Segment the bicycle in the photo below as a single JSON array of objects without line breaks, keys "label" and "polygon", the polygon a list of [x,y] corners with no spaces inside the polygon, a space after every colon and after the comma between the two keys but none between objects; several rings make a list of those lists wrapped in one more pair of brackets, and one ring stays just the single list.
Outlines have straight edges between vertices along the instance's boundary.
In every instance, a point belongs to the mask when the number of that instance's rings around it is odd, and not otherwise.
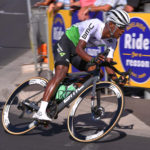
[{"label": "bicycle", "polygon": [[[129,81],[131,70],[129,70],[126,72],[121,72],[117,70],[114,66],[114,62],[110,63],[104,62],[98,65],[96,70],[91,72],[79,72],[67,74],[66,78],[59,85],[66,85],[66,86],[80,82],[80,78],[86,77],[90,75],[91,77],[88,79],[79,87],[74,91],[68,91],[67,97],[60,101],[56,99],[56,93],[53,97],[49,103],[47,110],[47,114],[53,119],[57,119],[59,113],[72,102],[74,102],[70,109],[67,120],[67,124],[68,130],[71,136],[76,140],[80,142],[92,142],[101,139],[111,131],[115,126],[119,120],[122,114],[124,107],[124,97],[123,93],[121,89],[118,85],[113,82],[105,81],[100,81],[99,71],[101,66],[108,66],[112,68],[115,72],[124,77],[124,79]],[[32,118],[33,113],[38,111],[40,103],[41,102],[44,90],[48,82],[46,79],[40,77],[36,77],[28,80],[19,85],[10,96],[6,102],[3,109],[2,116],[2,123],[5,130],[9,133],[15,135],[19,135],[24,134],[30,131],[36,127],[40,124],[44,125],[48,124],[45,122],[41,122]],[[109,94],[111,95],[105,94],[106,89]]]}]

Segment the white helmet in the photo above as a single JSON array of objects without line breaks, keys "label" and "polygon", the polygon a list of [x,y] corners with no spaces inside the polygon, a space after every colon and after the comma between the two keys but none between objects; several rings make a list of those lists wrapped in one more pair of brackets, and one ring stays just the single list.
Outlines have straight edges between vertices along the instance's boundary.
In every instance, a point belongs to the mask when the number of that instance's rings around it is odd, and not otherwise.
[{"label": "white helmet", "polygon": [[109,22],[110,21],[115,23],[118,27],[122,27],[127,26],[130,22],[130,18],[128,14],[128,13],[123,10],[119,9],[120,10],[110,10],[107,14],[106,22]]}]

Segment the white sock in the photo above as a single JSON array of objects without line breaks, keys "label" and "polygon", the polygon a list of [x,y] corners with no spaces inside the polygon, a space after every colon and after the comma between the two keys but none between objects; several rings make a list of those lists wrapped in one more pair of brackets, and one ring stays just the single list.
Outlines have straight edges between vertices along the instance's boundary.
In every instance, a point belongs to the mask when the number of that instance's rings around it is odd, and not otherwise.
[{"label": "white sock", "polygon": [[39,112],[46,113],[46,109],[48,105],[48,102],[44,101],[41,101],[41,103],[40,107]]}]

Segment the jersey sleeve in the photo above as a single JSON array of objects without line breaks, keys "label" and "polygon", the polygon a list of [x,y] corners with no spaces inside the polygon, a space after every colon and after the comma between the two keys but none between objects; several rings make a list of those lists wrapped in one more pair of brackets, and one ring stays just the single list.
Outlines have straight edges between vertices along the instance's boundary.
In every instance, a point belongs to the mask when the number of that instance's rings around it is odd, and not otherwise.
[{"label": "jersey sleeve", "polygon": [[107,48],[110,50],[107,56],[107,58],[112,58],[112,60],[114,56],[114,52],[116,48],[117,44],[117,40],[115,39],[111,39],[107,40],[106,44],[107,42]]},{"label": "jersey sleeve", "polygon": [[86,24],[85,28],[81,34],[79,39],[82,40],[84,40],[87,44],[91,36],[94,36],[97,31],[99,22],[96,20],[92,21],[90,21]]}]

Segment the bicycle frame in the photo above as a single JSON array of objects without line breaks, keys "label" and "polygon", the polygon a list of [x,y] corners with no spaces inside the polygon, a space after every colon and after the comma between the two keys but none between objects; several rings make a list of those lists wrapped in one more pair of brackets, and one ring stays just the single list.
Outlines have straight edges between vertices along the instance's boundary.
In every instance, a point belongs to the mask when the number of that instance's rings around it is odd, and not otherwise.
[{"label": "bicycle frame", "polygon": [[[58,103],[57,109],[57,113],[59,113],[60,112],[74,100],[75,100],[75,98],[89,86],[93,84],[94,85],[93,88],[92,93],[93,93],[92,97],[94,98],[95,94],[94,96],[96,88],[96,82],[100,80],[100,70],[99,72],[100,66],[96,66],[99,67],[94,71],[92,73],[90,72],[91,73],[87,72],[79,72],[78,75],[81,76],[79,75],[91,74],[91,75],[93,74],[92,78],[91,76],[85,83],[84,82],[82,86],[78,88],[66,98],[59,104]],[[112,69],[117,73],[120,75],[127,76],[125,75],[129,75],[129,79],[130,77],[130,75],[132,70],[130,69],[126,72],[121,72],[114,67],[112,66],[117,63],[113,62],[112,63],[112,64],[107,63],[103,66],[105,66],[105,65],[110,67]],[[97,101],[97,102],[100,107],[100,100]]]},{"label": "bicycle frame", "polygon": [[[83,92],[86,88],[93,84],[92,92],[91,103],[92,103],[91,105],[91,109],[93,109],[94,103],[94,99],[95,95],[96,85],[97,81],[100,81],[100,67],[101,66],[97,65],[97,69],[93,71],[89,72],[82,72],[72,73],[68,74],[68,76],[66,76],[66,78],[68,77],[68,79],[71,77],[76,77],[74,78],[80,77],[86,75],[91,75],[91,76],[88,80],[83,83],[81,87],[78,88],[67,97],[58,104],[57,105],[57,109],[56,113],[58,114],[66,107],[77,98],[79,94]],[[126,72],[121,72],[119,71],[114,67],[110,64],[105,64],[107,65],[117,72],[118,74],[126,76],[126,75],[130,74],[131,71],[130,70]],[[38,111],[39,107],[35,105],[29,104],[34,110]],[[100,100],[98,96],[97,99],[98,97],[97,101],[97,105],[100,106]],[[25,103],[24,103],[25,105],[27,104]]]},{"label": "bicycle frame", "polygon": [[57,109],[57,113],[61,112],[61,111],[73,101],[74,101],[76,97],[86,89],[86,88],[94,83],[96,84],[95,80],[96,81],[98,81],[100,79],[99,75],[95,75],[97,76],[94,76],[90,78],[84,83],[83,84],[82,86],[78,88],[66,98],[59,104],[58,103]]}]

